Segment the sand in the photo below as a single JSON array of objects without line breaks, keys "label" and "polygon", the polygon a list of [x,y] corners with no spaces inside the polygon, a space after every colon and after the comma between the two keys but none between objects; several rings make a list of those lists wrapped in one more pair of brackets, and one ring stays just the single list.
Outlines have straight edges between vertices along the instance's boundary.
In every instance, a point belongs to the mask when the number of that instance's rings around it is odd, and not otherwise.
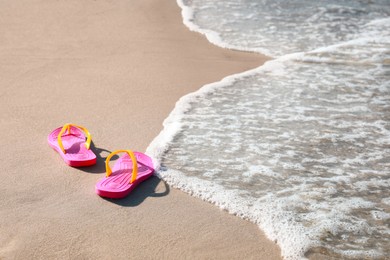
[{"label": "sand", "polygon": [[[230,51],[213,46],[201,35],[190,31],[183,25],[178,6],[174,0],[92,1],[0,1],[0,84],[1,136],[0,259],[217,259],[280,259],[280,250],[274,242],[268,240],[256,225],[220,210],[215,206],[171,188],[155,176],[141,185],[126,199],[113,201],[103,199],[95,194],[94,188],[96,181],[104,176],[104,158],[113,150],[130,149],[142,152],[162,129],[162,123],[180,97],[199,88],[204,84],[217,81],[228,75],[259,66],[268,58],[259,55]],[[48,146],[46,138],[50,131],[68,122],[83,125],[90,130],[94,142],[92,148],[98,155],[98,164],[92,167],[77,169],[65,165],[60,156]]]}]

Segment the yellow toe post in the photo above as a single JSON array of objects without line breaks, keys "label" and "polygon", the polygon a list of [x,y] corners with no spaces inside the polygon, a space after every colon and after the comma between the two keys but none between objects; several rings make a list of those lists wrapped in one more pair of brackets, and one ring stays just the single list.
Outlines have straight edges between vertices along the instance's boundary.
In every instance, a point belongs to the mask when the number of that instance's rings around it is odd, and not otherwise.
[{"label": "yellow toe post", "polygon": [[137,160],[134,154],[131,150],[117,150],[113,152],[106,158],[105,166],[106,164],[106,177],[109,177],[112,173],[112,171],[109,165],[110,159],[115,155],[119,153],[127,153],[131,159],[133,164],[133,168],[132,175],[130,182],[131,183],[132,183],[136,180],[138,172]]},{"label": "yellow toe post", "polygon": [[57,138],[58,144],[64,154],[66,154],[66,150],[64,149],[62,141],[62,136],[66,130],[70,135],[71,128],[72,126],[77,128],[83,131],[85,134],[87,138],[85,145],[87,149],[90,149],[91,140],[91,136],[88,130],[84,127],[77,125],[68,123],[64,125],[59,133]]}]

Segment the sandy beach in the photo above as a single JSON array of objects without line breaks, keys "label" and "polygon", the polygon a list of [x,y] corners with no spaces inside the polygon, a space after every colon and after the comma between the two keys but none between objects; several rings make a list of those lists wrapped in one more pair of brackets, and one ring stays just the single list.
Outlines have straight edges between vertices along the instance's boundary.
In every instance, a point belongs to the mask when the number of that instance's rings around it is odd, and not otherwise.
[{"label": "sandy beach", "polygon": [[[280,259],[280,251],[276,244],[266,238],[256,225],[220,210],[215,206],[192,197],[178,190],[171,188],[155,177],[143,183],[124,200],[104,200],[95,194],[95,183],[105,175],[104,160],[111,150],[130,149],[143,152],[162,128],[162,123],[180,97],[231,74],[241,72],[261,65],[268,58],[259,55],[225,50],[212,45],[201,35],[190,31],[183,25],[179,7],[174,0],[98,1],[35,1],[8,1],[0,3],[0,72],[1,140],[0,153],[2,160],[0,207],[0,259]],[[64,163],[59,155],[48,146],[46,138],[53,129],[69,122],[85,126],[92,133],[93,151],[99,156],[96,166],[85,168],[71,168]]]}]

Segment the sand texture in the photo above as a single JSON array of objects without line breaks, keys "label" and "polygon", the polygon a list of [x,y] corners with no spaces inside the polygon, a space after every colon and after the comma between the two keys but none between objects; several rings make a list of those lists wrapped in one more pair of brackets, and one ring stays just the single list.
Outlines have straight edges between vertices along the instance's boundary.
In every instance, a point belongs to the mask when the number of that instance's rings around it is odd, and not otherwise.
[{"label": "sand texture", "polygon": [[[0,259],[274,259],[280,258],[280,251],[275,243],[268,241],[256,225],[220,210],[215,206],[171,188],[155,177],[143,183],[125,199],[114,201],[105,200],[94,194],[95,183],[104,176],[104,158],[113,150],[130,149],[142,152],[162,129],[162,123],[180,97],[206,84],[219,80],[225,76],[259,66],[267,59],[255,54],[235,52],[213,46],[201,35],[190,31],[183,25],[178,6],[174,0],[92,1],[32,1],[0,1],[0,89],[1,131],[0,254]],[[46,138],[53,129],[69,122],[88,127],[92,135],[94,152],[98,154],[98,163],[93,167],[78,169],[65,165],[60,156],[48,146]]]}]

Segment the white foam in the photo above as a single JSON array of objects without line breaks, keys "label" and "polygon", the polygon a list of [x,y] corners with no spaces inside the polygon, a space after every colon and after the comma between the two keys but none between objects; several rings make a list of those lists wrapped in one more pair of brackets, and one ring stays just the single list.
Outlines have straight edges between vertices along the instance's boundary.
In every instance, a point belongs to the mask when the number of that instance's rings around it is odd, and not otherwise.
[{"label": "white foam", "polygon": [[[348,219],[349,212],[353,210],[371,208],[373,204],[360,198],[342,199],[331,200],[320,203],[314,200],[311,206],[301,202],[306,198],[320,198],[327,194],[330,198],[339,192],[339,188],[331,183],[347,183],[351,185],[351,177],[356,179],[357,175],[342,169],[328,169],[327,164],[337,164],[342,163],[348,167],[364,162],[382,160],[383,152],[379,151],[368,154],[361,154],[356,157],[343,159],[335,156],[330,156],[323,158],[304,158],[302,163],[287,163],[280,160],[285,156],[296,157],[301,155],[294,150],[287,150],[282,154],[274,153],[270,165],[278,165],[283,168],[301,171],[306,169],[302,164],[318,164],[312,169],[317,168],[319,173],[325,170],[333,173],[334,177],[320,177],[310,180],[321,183],[328,182],[327,188],[317,190],[310,185],[300,186],[296,183],[302,183],[305,177],[290,176],[290,181],[296,185],[270,197],[265,195],[259,200],[246,196],[245,199],[240,199],[240,194],[246,194],[245,189],[237,190],[230,190],[210,180],[217,178],[221,171],[207,171],[201,179],[187,176],[181,172],[170,168],[158,171],[159,175],[171,185],[181,189],[193,195],[215,204],[231,213],[252,221],[260,226],[271,240],[277,241],[281,248],[283,256],[287,259],[296,259],[302,257],[309,248],[320,245],[319,240],[324,231],[329,232],[335,236],[343,230],[350,232],[371,232],[369,227],[363,225],[359,222],[339,222],[343,218]],[[224,89],[246,78],[253,78],[259,73],[273,77],[289,77],[294,74],[288,71],[291,67],[291,63],[299,55],[293,55],[289,57],[268,62],[265,66],[243,73],[230,76],[217,83],[209,84],[197,91],[181,98],[172,112],[164,122],[164,129],[148,147],[147,153],[156,160],[156,164],[160,165],[174,138],[183,129],[188,126],[185,118],[188,113],[193,113],[192,108],[203,100],[207,100],[204,107],[199,108],[206,117],[201,120],[201,128],[210,128],[202,122],[206,119],[211,120],[223,120],[219,118],[214,118],[206,109],[214,103],[210,100],[210,95],[215,96]],[[366,138],[370,135],[359,129],[349,134],[349,129],[358,126],[378,129],[383,136],[389,134],[385,127],[386,122],[379,120],[372,123],[341,121],[328,121],[329,125],[347,130],[345,135],[330,133],[324,133],[321,138],[336,143],[340,141],[358,143],[354,140],[361,138]],[[242,183],[251,183],[258,175],[278,179],[282,181],[285,177],[271,167],[249,164],[247,171],[241,167],[246,161],[240,161],[240,165],[232,165],[231,170],[242,172]],[[316,228],[312,226],[308,229],[300,225],[296,215],[291,212],[291,216],[286,215],[292,205],[299,207],[300,203],[305,208],[317,213],[308,213],[303,220],[309,223],[317,220]],[[264,151],[280,150],[283,146],[279,144],[265,142],[264,144],[248,145],[256,154],[265,155]],[[297,106],[297,111],[301,111],[301,117],[285,115],[285,120],[278,119],[281,122],[291,120],[320,122],[327,118],[309,117],[305,118],[304,113],[312,109]],[[360,113],[367,110],[359,105],[355,108],[329,110],[333,113]],[[375,181],[370,181],[366,183],[355,182],[354,186],[362,191],[373,185]],[[199,141],[199,136],[187,136],[192,145],[201,145],[203,141]],[[283,132],[277,137],[288,140],[295,136],[288,132]],[[334,250],[340,253],[357,256],[360,252],[344,250]],[[233,154],[241,147],[232,145],[226,151]],[[233,178],[225,176],[227,181],[240,181],[237,174],[233,174]],[[283,194],[297,194],[298,190],[301,194],[285,198],[277,197]],[[234,134],[232,138],[239,138],[232,143],[242,143],[241,137]],[[252,105],[249,101],[235,103],[246,106]],[[236,118],[227,114],[225,118],[233,122]],[[222,163],[231,164],[231,160],[217,159]],[[217,139],[215,147],[219,146],[225,142]],[[321,210],[325,212],[331,209],[331,214],[320,215]],[[234,129],[241,123],[237,122],[229,125]],[[377,252],[371,251],[365,255],[381,255]],[[196,171],[197,167],[188,167],[187,170]],[[184,158],[182,160],[193,162],[193,158]],[[245,114],[246,118],[256,119],[249,114]],[[267,131],[273,131],[273,128],[262,128]],[[272,116],[268,118],[276,122],[276,118]],[[210,166],[210,162],[203,162],[202,163]],[[357,98],[363,104],[365,100]],[[333,79],[325,82],[334,83]],[[216,140],[211,137],[207,140]],[[263,85],[264,90],[268,88]],[[265,115],[256,115],[262,117]]]}]

